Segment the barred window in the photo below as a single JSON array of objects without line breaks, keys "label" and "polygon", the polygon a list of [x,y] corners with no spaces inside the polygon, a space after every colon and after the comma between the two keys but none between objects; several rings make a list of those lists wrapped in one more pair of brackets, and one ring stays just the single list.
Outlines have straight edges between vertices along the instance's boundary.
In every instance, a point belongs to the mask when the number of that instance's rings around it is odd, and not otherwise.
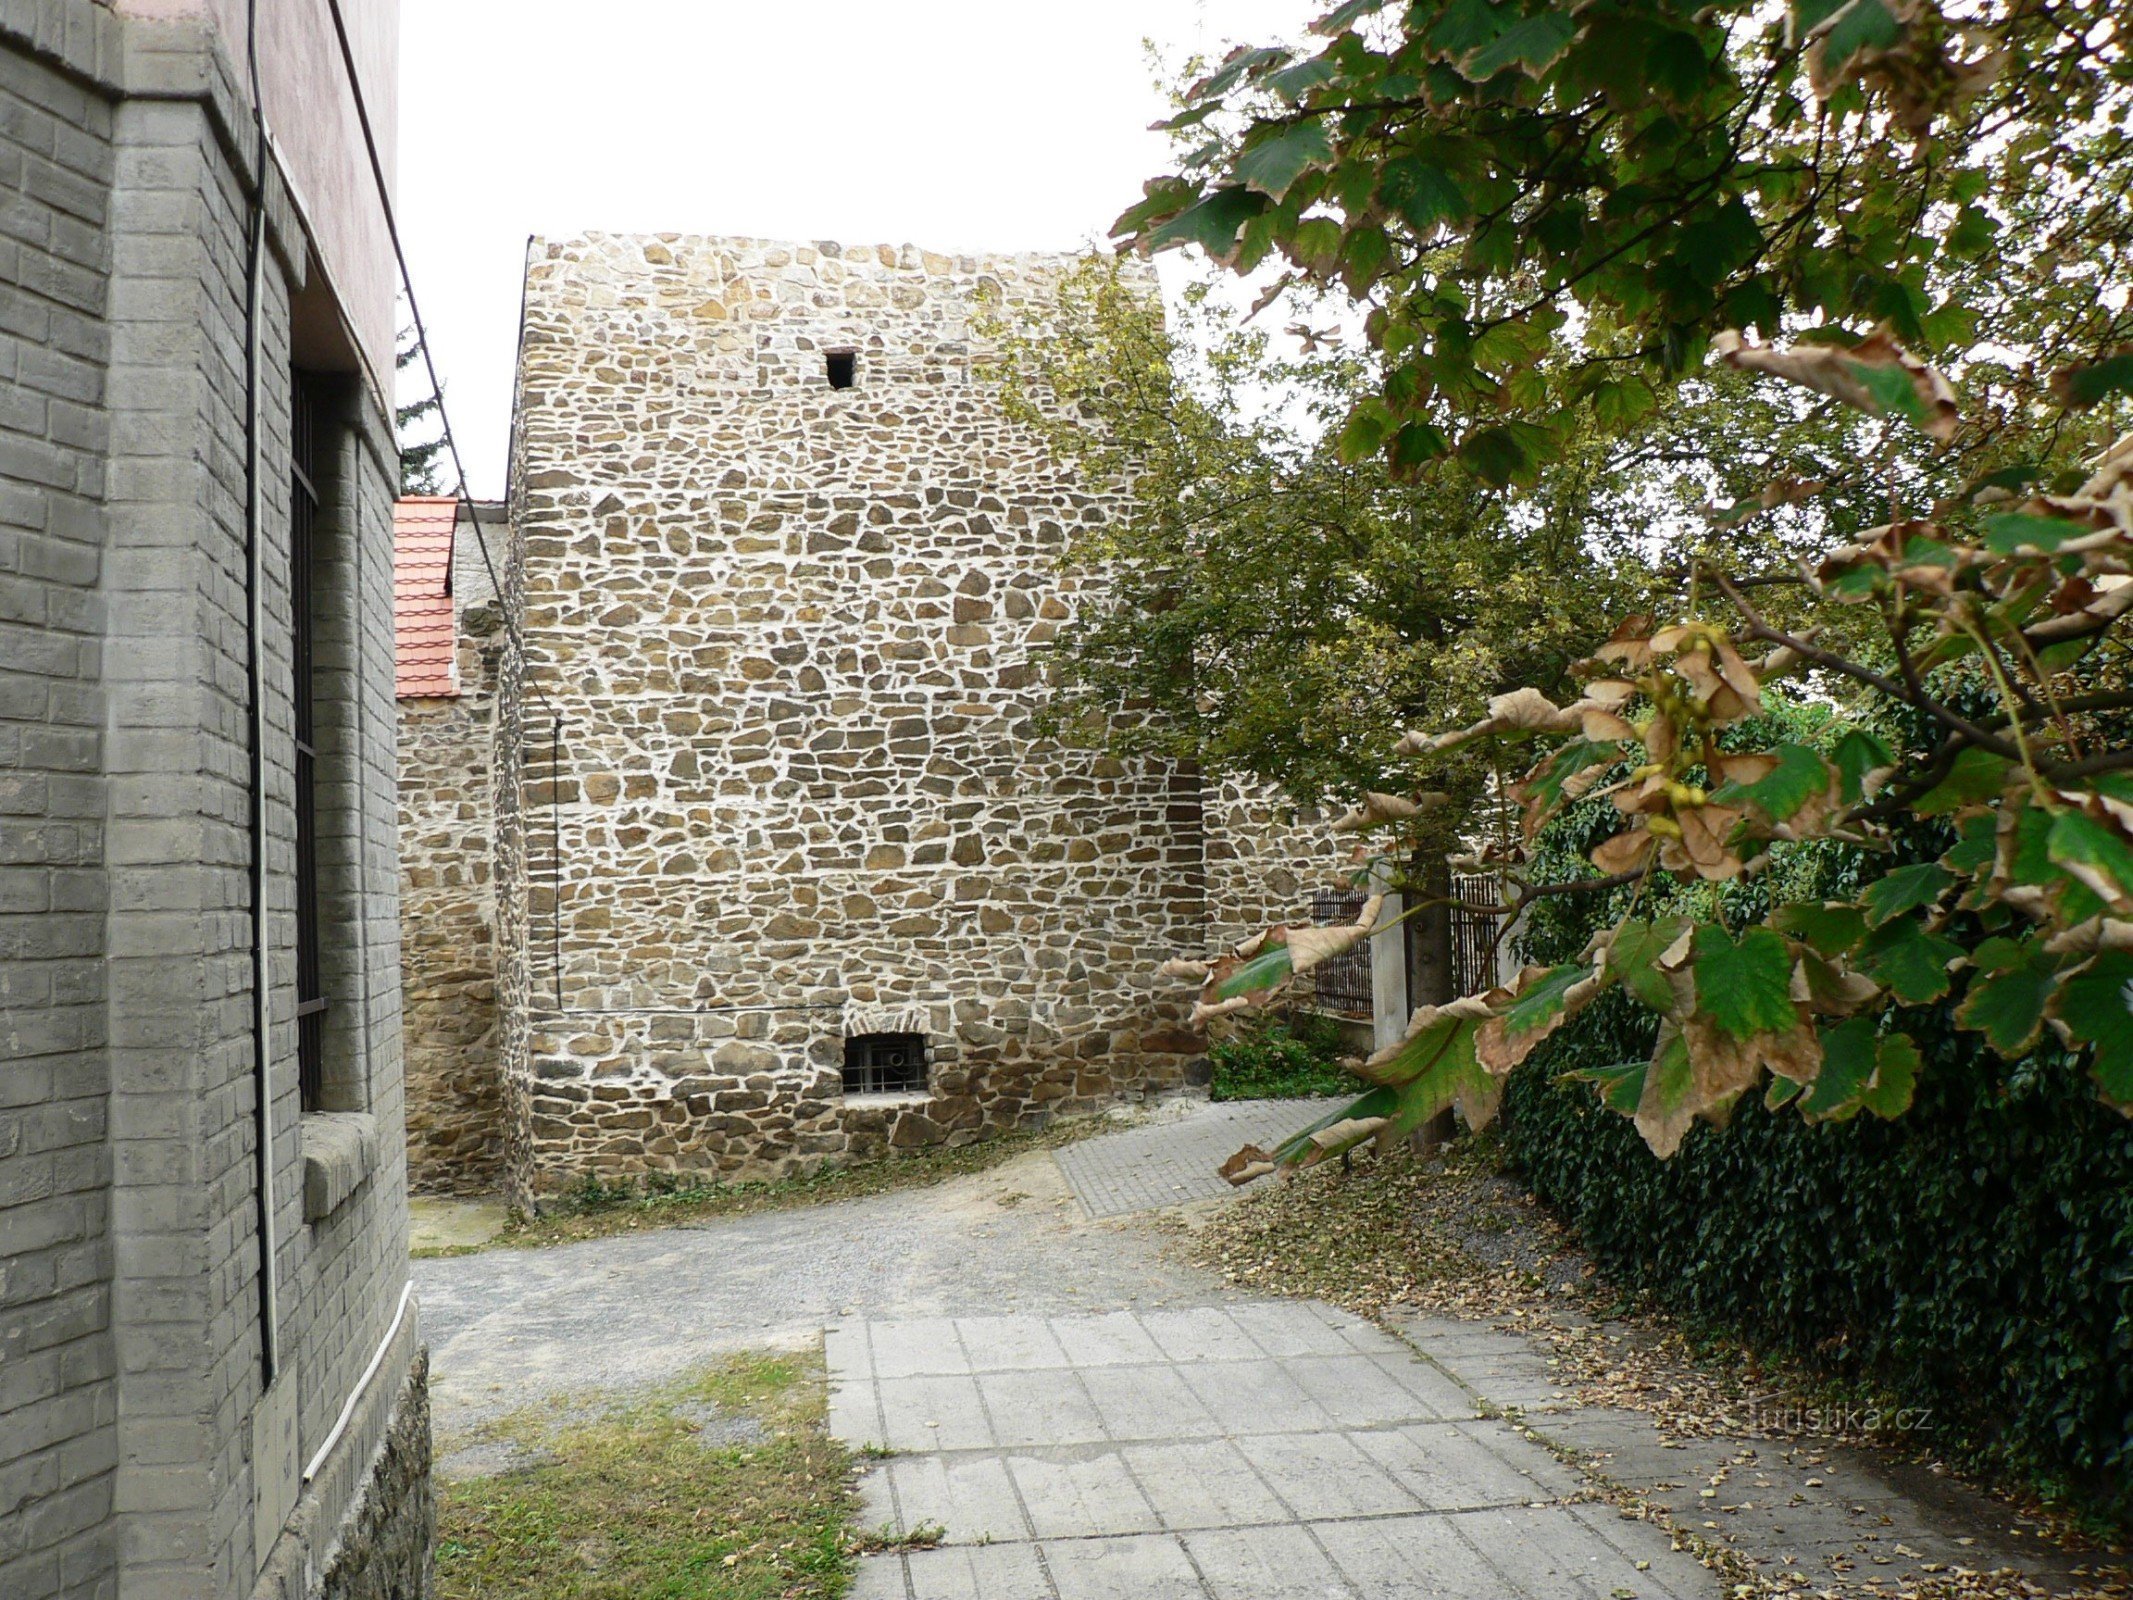
[{"label": "barred window", "polygon": [[843,1090],[848,1094],[917,1093],[926,1091],[929,1085],[925,1035],[912,1033],[879,1033],[853,1036],[846,1039],[843,1075]]}]

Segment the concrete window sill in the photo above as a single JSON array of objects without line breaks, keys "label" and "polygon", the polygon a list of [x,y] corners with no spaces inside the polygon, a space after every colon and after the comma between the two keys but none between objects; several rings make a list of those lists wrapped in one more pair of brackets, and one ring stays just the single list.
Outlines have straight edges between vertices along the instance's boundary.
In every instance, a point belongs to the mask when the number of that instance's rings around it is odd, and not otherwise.
[{"label": "concrete window sill", "polygon": [[846,1105],[863,1108],[882,1108],[915,1107],[930,1104],[934,1096],[930,1091],[916,1092],[870,1093],[843,1093],[842,1098]]},{"label": "concrete window sill", "polygon": [[304,1213],[307,1224],[326,1219],[367,1182],[378,1163],[380,1148],[376,1119],[368,1113],[357,1112],[324,1112],[303,1114],[299,1122],[304,1174]]}]

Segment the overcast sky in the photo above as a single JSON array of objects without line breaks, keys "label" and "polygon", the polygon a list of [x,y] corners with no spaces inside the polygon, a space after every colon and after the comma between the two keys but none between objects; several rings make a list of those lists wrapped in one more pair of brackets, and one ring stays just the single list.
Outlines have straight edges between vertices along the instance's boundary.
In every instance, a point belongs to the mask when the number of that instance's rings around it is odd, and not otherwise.
[{"label": "overcast sky", "polygon": [[1063,6],[1014,0],[660,0],[411,0],[403,5],[399,210],[411,270],[475,493],[501,492],[525,239],[594,230],[691,232],[1005,250],[1077,247],[1102,233],[1165,162],[1166,143],[1145,126],[1165,112],[1141,41],[1152,39],[1170,58],[1298,32],[1324,5],[1308,0],[1082,0]]}]

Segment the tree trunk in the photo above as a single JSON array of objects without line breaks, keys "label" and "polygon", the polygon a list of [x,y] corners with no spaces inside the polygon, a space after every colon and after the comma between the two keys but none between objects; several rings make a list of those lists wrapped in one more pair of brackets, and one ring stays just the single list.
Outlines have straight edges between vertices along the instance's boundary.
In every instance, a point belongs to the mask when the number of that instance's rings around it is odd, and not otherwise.
[{"label": "tree trunk", "polygon": [[[1406,924],[1408,935],[1409,994],[1414,1005],[1443,1005],[1458,997],[1452,937],[1451,884],[1448,865],[1440,855],[1418,862],[1415,875],[1421,886],[1414,898],[1429,903]],[[1419,1154],[1432,1154],[1455,1137],[1456,1127],[1453,1111],[1448,1107],[1416,1131],[1413,1141]]]}]

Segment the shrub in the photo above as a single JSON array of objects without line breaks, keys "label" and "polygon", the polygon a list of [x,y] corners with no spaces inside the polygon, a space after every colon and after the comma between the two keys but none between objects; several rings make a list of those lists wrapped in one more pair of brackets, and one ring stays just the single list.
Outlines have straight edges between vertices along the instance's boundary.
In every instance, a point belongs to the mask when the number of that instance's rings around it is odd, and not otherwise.
[{"label": "shrub", "polygon": [[1245,1021],[1209,1048],[1212,1071],[1211,1098],[1217,1101],[1304,1098],[1351,1094],[1358,1088],[1355,1078],[1337,1063],[1345,1049],[1342,1028],[1336,1019],[1314,1012],[1296,1011],[1278,1019]]}]

